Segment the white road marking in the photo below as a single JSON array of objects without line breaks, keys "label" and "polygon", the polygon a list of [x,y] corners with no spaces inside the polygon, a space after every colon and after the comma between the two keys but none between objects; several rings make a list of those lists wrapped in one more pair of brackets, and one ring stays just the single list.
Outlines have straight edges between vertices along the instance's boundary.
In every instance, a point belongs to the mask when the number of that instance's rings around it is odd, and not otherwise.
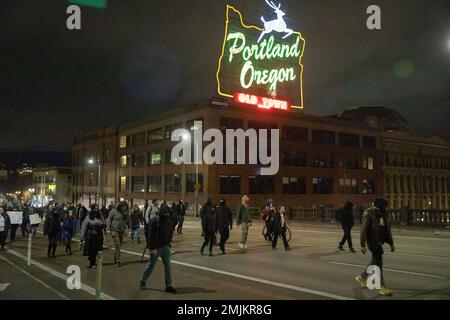
[{"label": "white road marking", "polygon": [[1,283],[0,286],[0,292],[2,292],[11,284],[9,283]]},{"label": "white road marking", "polygon": [[[68,297],[61,293],[59,291],[45,283],[41,280],[37,278],[14,263],[8,259],[3,256],[0,256],[1,259],[8,263],[12,266],[26,275],[40,284],[46,288],[50,290],[60,297],[65,300],[70,300]],[[2,291],[7,288],[4,288]],[[8,251],[11,252],[11,250]],[[9,285],[9,284],[10,283],[6,284]]]},{"label": "white road marking", "polygon": [[[41,269],[64,281],[65,283],[67,280],[68,276],[57,271],[38,262],[34,260],[31,260],[31,263]],[[88,293],[92,295],[95,295],[95,289],[87,285],[82,283],[81,285],[81,289]],[[14,250],[9,250],[8,253],[10,253],[26,261],[27,257]],[[102,292],[100,297],[104,300],[116,300],[115,298]]]},{"label": "white road marking", "polygon": [[[388,271],[400,273],[415,275],[420,276],[436,278],[445,279],[448,277],[443,276],[430,274],[422,273],[407,271],[399,270],[395,269],[383,268],[383,271]],[[355,264],[345,263],[334,261],[330,261],[331,264],[341,265],[357,267],[362,267],[362,268],[366,267],[365,265]]]}]

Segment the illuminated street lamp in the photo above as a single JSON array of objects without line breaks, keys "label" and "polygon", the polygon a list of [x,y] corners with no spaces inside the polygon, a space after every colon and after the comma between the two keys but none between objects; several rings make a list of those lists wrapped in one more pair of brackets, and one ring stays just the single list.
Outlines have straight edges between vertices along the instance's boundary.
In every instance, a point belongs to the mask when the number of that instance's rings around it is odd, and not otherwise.
[{"label": "illuminated street lamp", "polygon": [[100,191],[101,171],[101,167],[100,160],[98,159],[95,161],[93,158],[90,158],[87,160],[88,164],[93,165],[95,162],[97,162],[98,172],[97,181],[98,179],[97,187],[96,202],[100,207]]}]

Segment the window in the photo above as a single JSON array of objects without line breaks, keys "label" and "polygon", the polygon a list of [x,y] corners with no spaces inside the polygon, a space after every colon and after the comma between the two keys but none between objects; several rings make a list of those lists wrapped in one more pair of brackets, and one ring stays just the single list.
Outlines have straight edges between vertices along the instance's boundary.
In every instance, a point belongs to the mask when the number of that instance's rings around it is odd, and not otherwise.
[{"label": "window", "polygon": [[161,192],[161,176],[148,176],[148,192]]},{"label": "window", "polygon": [[165,192],[181,192],[181,179],[180,175],[176,174],[171,174],[173,175],[165,175]]},{"label": "window", "polygon": [[306,187],[305,178],[291,177],[283,177],[282,179],[283,191],[284,194],[305,194],[306,192]]},{"label": "window", "polygon": [[153,152],[149,153],[149,159],[148,164],[151,165],[157,165],[161,164],[162,156],[162,152],[160,151],[156,151],[158,152]]},{"label": "window", "polygon": [[242,128],[243,130],[243,120],[241,119],[239,119],[222,117],[220,119],[220,130],[221,128],[222,132],[225,132],[226,129],[237,129]]},{"label": "window", "polygon": [[132,138],[133,146],[137,146],[140,145],[145,144],[145,132],[139,132],[141,133],[133,134]]},{"label": "window", "polygon": [[345,169],[358,169],[358,157],[354,156],[347,156],[349,157],[344,157],[343,159],[339,161],[339,164],[340,168]]},{"label": "window", "polygon": [[299,152],[291,150],[287,150],[282,153],[281,157],[282,165],[289,166],[306,166],[306,153],[304,152]]},{"label": "window", "polygon": [[343,146],[354,147],[359,147],[359,135],[355,134],[343,133],[339,133],[339,145]]},{"label": "window", "polygon": [[165,139],[167,140],[171,140],[171,135],[174,130],[178,129],[183,127],[181,123],[179,123],[175,124],[169,125],[165,127]]},{"label": "window", "polygon": [[121,169],[122,168],[127,167],[128,165],[128,160],[129,156],[127,155],[122,155],[124,156],[120,156],[119,161]]},{"label": "window", "polygon": [[331,131],[327,131],[315,129],[313,129],[312,132],[312,141],[313,143],[326,144],[335,144],[335,133]]},{"label": "window", "polygon": [[358,192],[358,186],[357,179],[352,179],[348,178],[342,179],[344,178],[340,178],[339,181],[339,192],[342,194],[357,194]]},{"label": "window", "polygon": [[233,176],[221,175],[219,176],[220,188],[220,194],[241,194],[241,177],[239,176]]},{"label": "window", "polygon": [[121,176],[120,179],[119,191],[128,191],[129,189],[129,178],[126,176]]},{"label": "window", "polygon": [[363,136],[362,139],[362,144],[363,148],[374,149],[376,148],[376,138],[372,136]]},{"label": "window", "polygon": [[275,176],[249,176],[249,194],[273,194],[275,190]]},{"label": "window", "polygon": [[133,176],[132,179],[132,191],[135,192],[145,192],[145,185],[144,176]]},{"label": "window", "polygon": [[[195,192],[194,184],[196,183],[196,174],[186,174],[186,192]],[[198,174],[198,181],[201,186],[199,192],[203,192],[203,176],[202,174]]]},{"label": "window", "polygon": [[119,141],[119,148],[125,148],[129,146],[130,144],[130,136],[120,136]]},{"label": "window", "polygon": [[161,141],[163,138],[163,129],[161,128],[157,128],[159,129],[155,129],[148,131],[148,141],[150,142]]},{"label": "window", "polygon": [[370,170],[374,170],[374,161],[373,157],[364,157],[363,160],[363,169]]},{"label": "window", "polygon": [[284,125],[286,126],[282,126],[282,139],[285,140],[297,141],[306,142],[308,141],[308,128],[290,126]]},{"label": "window", "polygon": [[313,187],[313,193],[316,194],[331,194],[333,189],[332,185],[333,183],[333,179],[331,178],[317,177],[312,179]]},{"label": "window", "polygon": [[317,167],[323,167],[332,168],[334,165],[334,157],[332,154],[326,153],[313,153],[312,156],[312,166]]},{"label": "window", "polygon": [[364,179],[363,182],[362,190],[363,194],[374,194],[375,192],[375,190],[374,179]]},{"label": "window", "polygon": [[144,165],[145,163],[145,153],[138,153],[133,155],[133,167],[139,167]]}]

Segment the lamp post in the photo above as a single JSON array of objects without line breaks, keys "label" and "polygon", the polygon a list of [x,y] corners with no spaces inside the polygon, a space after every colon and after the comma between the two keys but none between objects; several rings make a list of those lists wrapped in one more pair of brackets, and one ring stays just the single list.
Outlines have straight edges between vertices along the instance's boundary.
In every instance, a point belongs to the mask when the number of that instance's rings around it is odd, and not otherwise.
[{"label": "lamp post", "polygon": [[[97,177],[97,191],[96,198],[96,202],[100,207],[100,191],[101,173],[101,164],[99,159],[97,159],[98,174]],[[92,158],[91,158],[89,159],[88,160],[88,164],[93,165],[95,162],[96,161]]]}]

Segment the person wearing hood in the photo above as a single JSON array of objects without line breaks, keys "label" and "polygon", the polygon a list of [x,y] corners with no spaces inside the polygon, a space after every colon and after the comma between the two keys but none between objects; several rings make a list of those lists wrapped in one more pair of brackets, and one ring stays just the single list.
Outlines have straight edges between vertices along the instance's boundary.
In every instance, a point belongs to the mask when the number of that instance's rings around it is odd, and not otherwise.
[{"label": "person wearing hood", "polygon": [[5,252],[5,245],[7,236],[10,226],[10,219],[6,211],[5,207],[1,206],[0,207],[0,252]]},{"label": "person wearing hood", "polygon": [[48,243],[47,257],[57,258],[55,254],[58,242],[58,239],[61,233],[62,228],[62,222],[60,212],[56,207],[54,209],[53,207],[51,214],[48,218],[48,225],[47,229]]},{"label": "person wearing hood", "polygon": [[343,208],[338,209],[336,212],[336,216],[337,220],[341,222],[342,229],[344,233],[342,238],[339,244],[338,249],[341,251],[345,251],[343,246],[347,240],[350,252],[354,253],[356,252],[353,247],[351,235],[351,230],[354,224],[353,203],[349,201],[346,201]]},{"label": "person wearing hood", "polygon": [[170,210],[161,210],[160,216],[152,219],[148,227],[148,231],[147,246],[150,252],[149,262],[144,272],[139,284],[140,290],[146,290],[146,282],[153,271],[160,256],[164,266],[166,292],[177,294],[177,290],[172,286],[171,267],[171,251],[169,247],[170,239],[170,235],[174,227],[172,219],[170,217]]},{"label": "person wearing hood", "polygon": [[179,200],[178,209],[178,218],[177,233],[179,234],[183,234],[182,229],[186,212],[186,206],[183,200]]},{"label": "person wearing hood", "polygon": [[226,200],[221,198],[219,205],[216,209],[217,222],[218,226],[218,231],[220,235],[220,239],[219,246],[223,254],[226,254],[225,250],[225,246],[226,242],[229,238],[232,227],[233,226],[232,213],[228,206],[226,204]]},{"label": "person wearing hood", "polygon": [[[385,295],[392,295],[391,290],[387,288],[384,280],[382,266],[383,268],[383,244],[388,242],[393,253],[395,249],[387,212],[388,201],[382,197],[375,200],[372,206],[365,211],[362,217],[360,236],[361,252],[365,255],[367,251],[366,244],[372,255],[370,266],[378,266],[380,270],[380,282],[381,286],[379,290],[380,294]],[[368,276],[367,267],[364,272],[357,276],[355,279],[363,288],[367,287],[367,280]]]},{"label": "person wearing hood", "polygon": [[[128,205],[126,201],[121,201],[116,208],[112,210],[108,217],[106,225],[106,230],[108,234],[111,234],[114,242],[114,262],[118,268],[121,266],[120,261],[120,252],[124,234],[129,224],[130,215],[129,214],[129,209]],[[128,234],[131,236],[131,233]]]},{"label": "person wearing hood", "polygon": [[83,244],[83,255],[88,257],[90,263],[89,268],[91,269],[95,269],[97,265],[96,260],[98,251],[102,251],[103,247],[103,240],[104,242],[103,234],[104,222],[102,217],[100,211],[95,209],[95,207],[91,207],[91,210],[88,216],[84,219],[83,224],[81,230],[81,240]]},{"label": "person wearing hood", "polygon": [[204,240],[200,252],[203,256],[205,247],[209,244],[209,256],[213,256],[212,250],[214,245],[216,242],[216,233],[218,230],[218,222],[214,206],[211,200],[212,199],[208,199],[204,206],[202,207],[201,212],[201,218],[202,228],[204,236]]},{"label": "person wearing hood", "polygon": [[75,221],[73,217],[73,209],[69,209],[69,210],[66,217],[64,218],[63,223],[62,233],[63,235],[63,243],[64,241],[66,247],[64,251],[70,255],[72,255],[72,248],[71,244],[72,242],[72,238],[74,235],[74,229]]}]

